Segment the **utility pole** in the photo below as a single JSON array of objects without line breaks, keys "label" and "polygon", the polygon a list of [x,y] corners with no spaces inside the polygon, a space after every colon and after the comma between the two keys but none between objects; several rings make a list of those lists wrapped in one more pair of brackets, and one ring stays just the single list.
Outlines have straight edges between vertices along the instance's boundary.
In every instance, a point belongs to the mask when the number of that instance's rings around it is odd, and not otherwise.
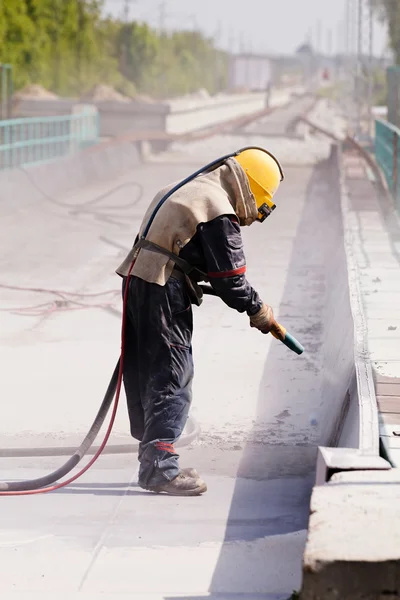
[{"label": "utility pole", "polygon": [[229,90],[235,86],[234,67],[235,63],[236,45],[235,35],[232,28],[230,26],[228,36],[228,58],[229,62],[228,71],[228,79],[227,86]]},{"label": "utility pole", "polygon": [[165,33],[166,12],[166,0],[165,0],[160,4],[159,9],[159,24],[160,34],[162,37]]},{"label": "utility pole", "polygon": [[348,119],[352,126],[352,132],[361,140],[370,138],[372,134],[372,116],[374,87],[373,78],[373,44],[374,14],[371,0],[346,0],[346,40],[347,84],[350,96],[346,99]]},{"label": "utility pole", "polygon": [[125,24],[127,24],[129,21],[130,3],[131,0],[125,0],[124,4],[123,15],[123,19]]},{"label": "utility pole", "polygon": [[374,123],[373,116],[374,94],[374,62],[373,55],[374,33],[374,19],[373,6],[371,0],[369,3],[369,33],[368,40],[369,44],[368,59],[369,64],[368,67],[368,135],[373,137],[373,129]]},{"label": "utility pole", "polygon": [[229,30],[229,35],[228,39],[229,49],[230,54],[236,54],[238,51],[238,40],[236,32],[235,33],[231,27]]},{"label": "utility pole", "polygon": [[83,43],[84,28],[85,22],[85,17],[84,4],[83,0],[77,0],[77,29],[76,52],[76,66],[78,87],[79,89],[79,94],[81,94],[82,76],[82,65]]},{"label": "utility pole", "polygon": [[321,54],[322,48],[321,40],[322,36],[322,24],[320,19],[319,18],[316,24],[316,52],[319,56]]},{"label": "utility pole", "polygon": [[357,114],[358,110],[357,103],[357,94],[358,90],[357,85],[357,66],[358,62],[357,51],[357,3],[361,0],[346,0],[346,12],[345,16],[346,28],[346,88],[344,109],[347,113],[353,135],[357,129]]},{"label": "utility pole", "polygon": [[53,91],[59,92],[60,78],[60,30],[62,14],[60,15],[61,10],[62,12],[62,5],[60,6],[59,2],[53,2],[53,20],[51,34],[53,50]]},{"label": "utility pole", "polygon": [[322,26],[321,21],[319,18],[316,23],[316,52],[319,54],[321,50],[321,34]]},{"label": "utility pole", "polygon": [[327,32],[327,55],[330,57],[332,54],[332,47],[333,37],[333,33],[331,28],[329,28]]},{"label": "utility pole", "polygon": [[130,30],[129,26],[130,18],[130,12],[131,4],[135,3],[138,0],[125,0],[124,3],[123,13],[124,31],[123,47],[122,54],[122,72],[124,76],[128,78],[129,64],[129,57],[130,35]]},{"label": "utility pole", "polygon": [[362,106],[362,93],[363,81],[362,82],[363,65],[363,0],[358,0],[357,15],[358,26],[357,27],[357,58],[356,81],[356,96],[355,100],[357,109],[357,115],[356,134],[359,138],[361,134]]},{"label": "utility pole", "polygon": [[222,23],[219,19],[216,31],[214,37],[214,50],[215,54],[214,71],[214,81],[215,95],[220,91],[220,71],[219,56],[219,52],[218,45],[221,37]]},{"label": "utility pole", "polygon": [[196,13],[192,13],[191,16],[192,25],[193,29],[193,33],[195,33],[199,31],[199,26],[197,18]]},{"label": "utility pole", "polygon": [[163,0],[159,6],[159,31],[160,39],[161,61],[161,75],[160,79],[161,85],[161,92],[162,96],[165,96],[166,90],[166,75],[165,52],[165,47],[166,23],[166,0]]}]

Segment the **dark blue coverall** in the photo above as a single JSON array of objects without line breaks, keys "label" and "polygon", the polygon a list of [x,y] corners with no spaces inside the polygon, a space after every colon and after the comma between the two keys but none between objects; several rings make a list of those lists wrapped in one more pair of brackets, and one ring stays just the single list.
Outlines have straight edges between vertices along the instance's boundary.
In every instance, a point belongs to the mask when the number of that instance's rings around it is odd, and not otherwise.
[{"label": "dark blue coverall", "polygon": [[[191,342],[193,326],[192,309],[187,285],[184,279],[171,276],[165,286],[149,283],[134,276],[130,278],[127,302],[126,344],[123,376],[132,436],[141,442],[139,450],[139,484],[145,487],[152,487],[173,479],[179,475],[178,457],[172,444],[180,437],[186,423],[190,406],[192,393],[193,366]],[[228,306],[250,316],[259,311],[263,302],[245,277],[246,264],[239,224],[232,215],[219,217],[207,223],[199,224],[195,235],[181,251],[179,256],[195,267],[206,273],[213,288]],[[124,277],[123,291],[127,283]]]}]

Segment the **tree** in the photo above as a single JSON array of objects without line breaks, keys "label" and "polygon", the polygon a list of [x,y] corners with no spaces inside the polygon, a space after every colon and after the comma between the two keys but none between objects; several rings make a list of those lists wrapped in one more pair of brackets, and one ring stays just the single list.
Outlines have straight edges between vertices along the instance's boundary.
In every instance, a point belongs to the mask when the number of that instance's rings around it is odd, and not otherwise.
[{"label": "tree", "polygon": [[116,55],[118,58],[120,71],[123,76],[133,83],[140,89],[144,87],[147,73],[152,73],[160,50],[160,46],[159,39],[149,27],[147,24],[130,23],[121,25],[116,40]]},{"label": "tree", "polygon": [[376,12],[382,21],[387,23],[390,43],[390,46],[393,52],[397,64],[400,64],[400,2],[397,0],[370,0]]},{"label": "tree", "polygon": [[34,28],[29,16],[25,0],[6,0],[0,3],[0,62],[5,63],[11,63],[14,67],[15,79],[17,86],[24,85],[27,81],[27,75],[24,68],[26,63],[30,58],[30,51],[33,41],[35,33]]},{"label": "tree", "polygon": [[188,93],[204,86],[211,92],[220,89],[226,80],[228,69],[227,54],[215,49],[213,42],[198,32],[182,31],[160,35],[148,25],[135,22],[126,23],[110,18],[104,18],[102,12],[103,0],[0,0],[0,62],[13,63],[16,89],[30,83],[38,83],[59,94],[79,96],[98,83],[105,83],[115,87],[124,93],[133,95],[136,90],[160,97]]}]

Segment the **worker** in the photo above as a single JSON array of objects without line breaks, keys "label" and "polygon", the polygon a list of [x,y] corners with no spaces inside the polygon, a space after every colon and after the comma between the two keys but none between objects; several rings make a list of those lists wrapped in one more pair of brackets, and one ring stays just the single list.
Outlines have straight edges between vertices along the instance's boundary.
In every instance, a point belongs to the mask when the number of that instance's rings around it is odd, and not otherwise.
[{"label": "worker", "polygon": [[[192,354],[192,304],[201,305],[202,290],[198,283],[205,280],[229,307],[249,316],[250,325],[265,334],[273,331],[279,338],[282,334],[274,317],[272,308],[265,304],[246,278],[246,264],[240,227],[263,221],[276,208],[272,199],[283,177],[282,169],[275,157],[263,149],[250,148],[226,159],[215,168],[195,178],[170,195],[155,215],[154,210],[175,185],[170,185],[158,193],[146,212],[134,246],[116,272],[123,278],[123,293],[127,295],[127,307],[123,375],[132,437],[140,441],[138,458],[140,463],[138,482],[143,489],[181,496],[191,496],[203,494],[208,488],[195,469],[180,469],[174,444],[181,435],[187,420],[192,394],[193,365]],[[146,229],[146,240],[138,250],[138,243]]]}]

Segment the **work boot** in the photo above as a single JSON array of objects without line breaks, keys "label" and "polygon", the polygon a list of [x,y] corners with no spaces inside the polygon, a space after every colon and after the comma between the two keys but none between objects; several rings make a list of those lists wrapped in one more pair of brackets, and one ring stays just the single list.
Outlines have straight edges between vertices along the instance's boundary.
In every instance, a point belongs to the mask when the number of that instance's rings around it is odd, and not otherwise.
[{"label": "work boot", "polygon": [[193,468],[182,468],[181,470],[180,468],[180,473],[185,475],[185,476],[197,479],[201,477],[200,476],[197,470]]},{"label": "work boot", "polygon": [[207,491],[207,486],[205,482],[197,476],[198,477],[188,477],[182,470],[177,477],[171,481],[167,481],[164,483],[151,487],[146,487],[147,490],[157,493],[165,492],[170,495],[179,496],[197,496]]}]

